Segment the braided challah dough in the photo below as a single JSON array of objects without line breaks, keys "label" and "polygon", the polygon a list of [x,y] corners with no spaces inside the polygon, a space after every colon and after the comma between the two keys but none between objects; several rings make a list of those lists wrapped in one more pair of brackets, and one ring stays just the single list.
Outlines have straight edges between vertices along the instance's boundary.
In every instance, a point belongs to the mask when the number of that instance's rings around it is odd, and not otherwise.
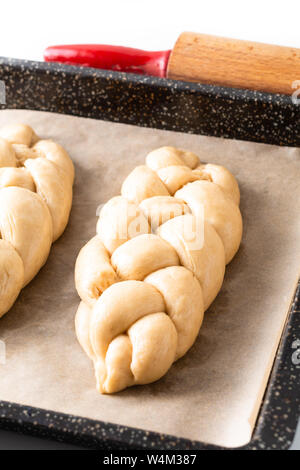
[{"label": "braided challah dough", "polygon": [[[82,248],[78,256],[75,269],[75,282],[81,301],[75,319],[76,333],[81,346],[94,363],[98,391],[102,393],[114,393],[132,385],[150,383],[162,377],[168,370],[174,361],[183,356],[194,343],[202,323],[204,312],[214,300],[222,285],[226,264],[230,262],[239,247],[242,234],[242,220],[239,208],[240,195],[238,185],[232,174],[222,166],[210,164],[201,164],[196,154],[171,147],[163,147],[148,154],[145,165],[136,167],[125,180],[122,186],[121,195],[110,199],[101,210],[97,226],[97,235]],[[202,243],[193,243],[202,232]]]},{"label": "braided challah dough", "polygon": [[47,260],[51,245],[63,232],[67,224],[72,202],[72,188],[74,176],[74,169],[73,164],[66,151],[59,145],[50,140],[40,140],[31,127],[23,124],[7,125],[0,130],[0,289],[0,317],[4,315],[11,307],[18,296],[21,289],[30,282]]}]

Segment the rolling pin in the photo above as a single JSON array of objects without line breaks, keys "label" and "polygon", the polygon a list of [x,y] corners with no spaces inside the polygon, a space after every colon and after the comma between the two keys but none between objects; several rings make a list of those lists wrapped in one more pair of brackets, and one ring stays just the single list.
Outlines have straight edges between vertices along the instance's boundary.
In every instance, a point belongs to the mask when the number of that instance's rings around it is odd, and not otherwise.
[{"label": "rolling pin", "polygon": [[189,32],[184,32],[179,37],[172,50],[151,52],[126,47],[102,45],[74,45],[52,46],[45,50],[44,57],[46,61],[59,62],[74,65],[81,65],[130,73],[145,74],[179,80],[243,89],[249,89],[290,95],[294,92],[293,82],[300,79],[300,49],[227,38]]}]

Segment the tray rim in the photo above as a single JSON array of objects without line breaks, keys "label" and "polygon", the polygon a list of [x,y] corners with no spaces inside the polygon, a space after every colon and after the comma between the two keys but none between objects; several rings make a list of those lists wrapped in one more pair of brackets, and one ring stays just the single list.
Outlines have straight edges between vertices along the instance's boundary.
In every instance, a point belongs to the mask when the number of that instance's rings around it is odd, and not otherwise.
[{"label": "tray rim", "polygon": [[[270,144],[300,147],[300,136],[297,124],[300,120],[300,106],[293,102],[291,96],[261,92],[253,90],[244,90],[197,83],[185,82],[162,78],[59,64],[0,57],[0,80],[8,82],[8,91],[14,96],[8,96],[8,105],[3,109],[26,109],[48,111],[125,123],[146,127],[251,141]],[[124,95],[133,98],[132,103],[119,106],[116,100],[124,101]],[[84,103],[87,97],[85,94],[96,90],[92,104]],[[23,90],[15,84],[21,77],[23,82]],[[136,111],[141,109],[143,112],[138,117]],[[171,107],[171,113],[165,112],[167,107]],[[113,92],[119,89],[119,95]]]},{"label": "tray rim", "polygon": [[[3,401],[0,401],[0,428],[43,437],[75,443],[85,447],[109,450],[113,449],[192,450],[225,449],[225,448],[201,442],[100,421]],[[276,105],[280,109],[293,108],[289,97],[282,95],[275,95],[245,90],[237,90],[157,78],[79,67],[3,58],[0,57],[0,81],[3,77],[14,75],[17,81],[20,72],[34,78],[39,74],[63,80],[68,83],[75,80],[76,87],[91,79],[98,84],[111,86],[117,88],[122,84],[129,90],[142,90],[142,97],[149,89],[153,93],[166,93],[172,95],[183,94],[183,96],[206,97],[212,103],[222,100],[234,101],[237,107],[261,104],[272,107]],[[299,283],[295,296],[273,365],[266,391],[252,438],[249,444],[238,449],[248,450],[267,449],[286,449],[292,444],[300,411],[300,397],[296,395],[300,385],[300,369],[293,365],[291,358],[293,341],[300,338],[300,285]],[[64,104],[60,110],[44,109],[44,103],[38,101],[34,109],[84,116]],[[1,105],[0,109],[19,109],[17,100],[12,100],[6,105]],[[105,119],[114,122],[127,122],[122,120],[116,121],[113,116],[105,115],[100,111],[100,117],[91,116],[95,119]],[[32,109],[32,104],[26,97],[21,99],[26,109]],[[32,91],[39,91],[39,84],[35,84]],[[277,418],[273,418],[275,409]],[[220,137],[235,137],[224,135]]]}]

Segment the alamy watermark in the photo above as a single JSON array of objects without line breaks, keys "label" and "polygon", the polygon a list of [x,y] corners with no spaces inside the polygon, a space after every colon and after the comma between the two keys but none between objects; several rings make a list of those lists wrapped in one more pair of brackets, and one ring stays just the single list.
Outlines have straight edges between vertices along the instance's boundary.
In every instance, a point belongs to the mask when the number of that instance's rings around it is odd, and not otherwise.
[{"label": "alamy watermark", "polygon": [[[186,207],[182,203],[172,202],[172,204],[166,205],[160,209],[155,204],[146,208],[142,211],[140,207],[134,203],[130,203],[124,199],[120,199],[116,204],[100,204],[97,209],[96,214],[99,218],[99,225],[97,229],[105,231],[105,237],[113,241],[117,240],[125,242],[138,236],[149,233],[160,235],[167,240],[176,236],[181,245],[188,251],[202,250],[204,243],[204,206],[200,203],[196,213],[192,214],[186,212]],[[170,219],[177,219],[174,226]],[[160,234],[160,228],[164,230]],[[167,225],[170,220],[171,225]]]},{"label": "alamy watermark", "polygon": [[298,339],[292,343],[292,349],[296,349],[295,350],[292,354],[292,363],[298,368],[300,368],[300,340]]},{"label": "alamy watermark", "polygon": [[6,104],[6,95],[5,82],[0,80],[0,105]]},{"label": "alamy watermark", "polygon": [[292,94],[292,100],[293,104],[299,105],[300,103],[300,80],[295,80],[294,83],[293,81],[291,86],[293,90],[294,88],[295,90]]}]

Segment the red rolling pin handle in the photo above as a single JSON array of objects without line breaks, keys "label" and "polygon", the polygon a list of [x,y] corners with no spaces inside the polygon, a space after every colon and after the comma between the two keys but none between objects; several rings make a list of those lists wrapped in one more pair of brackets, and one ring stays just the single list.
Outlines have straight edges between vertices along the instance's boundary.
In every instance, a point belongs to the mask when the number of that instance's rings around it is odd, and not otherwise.
[{"label": "red rolling pin handle", "polygon": [[294,90],[294,85],[300,76],[300,49],[259,43],[188,32],[184,32],[179,37],[172,51],[166,51],[150,52],[132,48],[103,45],[83,45],[55,46],[47,48],[44,56],[46,61],[59,62],[75,65],[82,65],[104,69],[165,77],[177,80],[205,83],[234,88],[257,90],[272,93],[291,95]]},{"label": "red rolling pin handle", "polygon": [[45,60],[51,62],[59,62],[71,65],[80,65],[109,70],[126,72],[147,75],[151,75],[161,77],[165,77],[168,62],[171,50],[151,52],[133,48],[119,46],[88,44],[90,45],[64,45],[48,47],[45,51],[44,56]]}]

